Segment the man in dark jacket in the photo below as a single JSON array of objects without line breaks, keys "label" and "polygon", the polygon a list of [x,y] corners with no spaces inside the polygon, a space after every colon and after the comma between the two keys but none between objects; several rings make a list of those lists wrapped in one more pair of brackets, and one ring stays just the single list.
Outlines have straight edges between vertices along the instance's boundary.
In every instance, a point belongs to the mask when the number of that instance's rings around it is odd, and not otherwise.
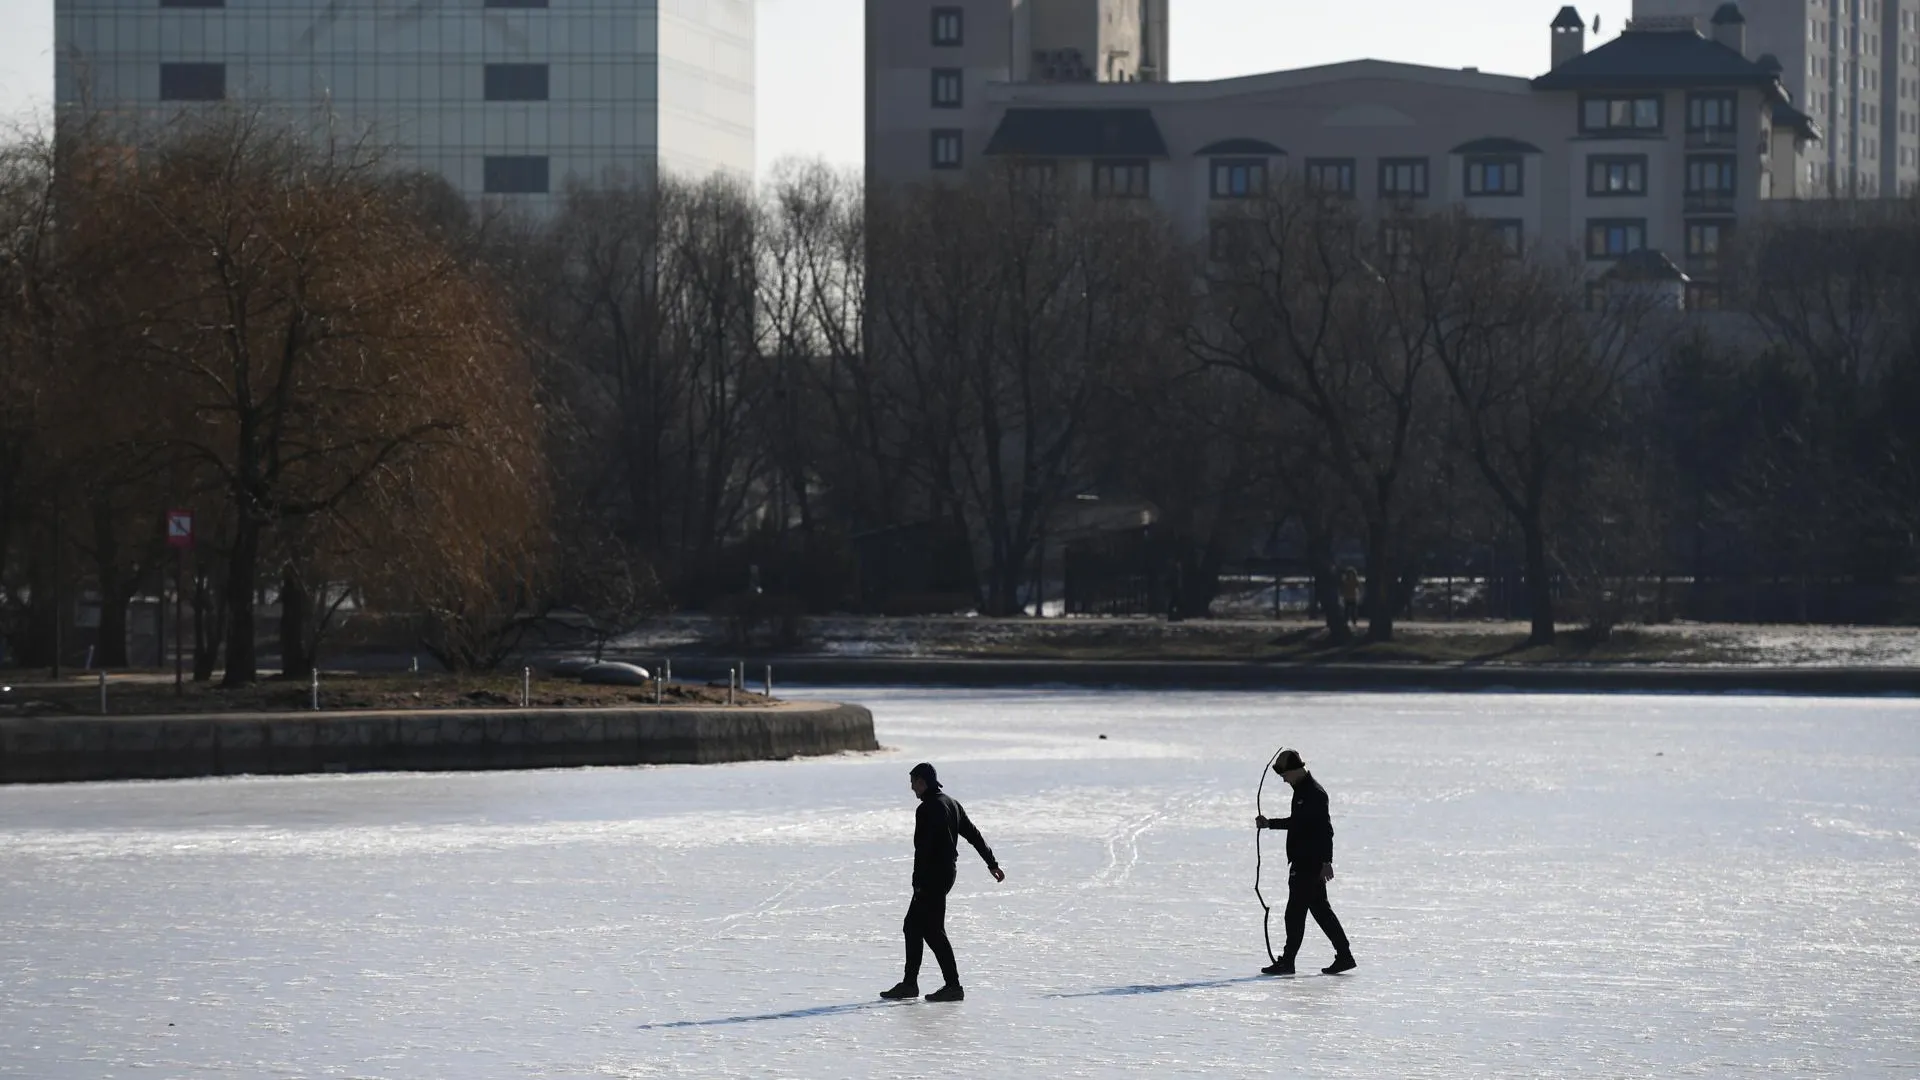
[{"label": "man in dark jacket", "polygon": [[880,994],[883,999],[902,999],[920,996],[917,979],[923,956],[923,943],[932,950],[946,983],[925,998],[929,1001],[961,1001],[964,997],[952,948],[943,928],[947,895],[956,881],[958,839],[964,837],[979,853],[997,882],[1006,877],[986,842],[958,802],[943,793],[933,765],[921,762],[910,771],[910,786],[921,801],[916,813],[914,843],[913,896],[903,924],[906,943],[905,977],[898,985]]},{"label": "man in dark jacket", "polygon": [[1295,958],[1303,941],[1306,915],[1310,912],[1336,949],[1336,959],[1322,973],[1332,975],[1357,967],[1348,940],[1328,900],[1326,886],[1333,878],[1333,834],[1327,793],[1311,775],[1300,755],[1290,748],[1280,751],[1272,767],[1292,788],[1291,816],[1274,819],[1256,815],[1256,827],[1288,830],[1286,849],[1289,865],[1289,897],[1285,912],[1286,941],[1283,954],[1276,962],[1262,969],[1266,975],[1294,975]]}]

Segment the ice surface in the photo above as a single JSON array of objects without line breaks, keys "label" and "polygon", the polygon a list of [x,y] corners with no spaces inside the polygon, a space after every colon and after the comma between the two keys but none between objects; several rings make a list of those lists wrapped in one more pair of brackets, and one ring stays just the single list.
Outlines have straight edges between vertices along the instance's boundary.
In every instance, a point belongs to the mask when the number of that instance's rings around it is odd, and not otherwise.
[{"label": "ice surface", "polygon": [[[886,753],[719,767],[255,779],[0,789],[0,1075],[27,1077],[1022,1077],[1889,1076],[1920,1068],[1920,703],[1778,698],[859,691],[821,694],[871,703]],[[1343,978],[1268,979],[1252,882],[1254,788],[1264,761],[1281,742],[1301,749],[1333,796],[1338,877],[1330,891],[1362,965]],[[1009,879],[997,886],[965,847],[949,921],[970,998],[961,1005],[872,1003],[898,977],[913,811],[906,769],[931,759],[998,851]],[[1266,837],[1268,899],[1285,896],[1278,833]],[[1311,925],[1301,969],[1318,969],[1331,951]],[[1267,784],[1266,808],[1283,810],[1285,787]]]}]

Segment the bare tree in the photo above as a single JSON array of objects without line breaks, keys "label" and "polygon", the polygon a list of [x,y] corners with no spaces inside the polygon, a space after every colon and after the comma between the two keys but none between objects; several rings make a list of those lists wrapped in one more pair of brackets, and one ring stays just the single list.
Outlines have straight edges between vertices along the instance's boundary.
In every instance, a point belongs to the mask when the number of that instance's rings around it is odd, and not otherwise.
[{"label": "bare tree", "polygon": [[[1172,334],[1190,276],[1167,223],[1143,206],[1031,185],[1019,171],[987,173],[964,186],[923,188],[900,197],[875,249],[887,282],[877,291],[885,306],[875,354],[896,362],[923,453],[929,489],[970,518],[986,552],[985,609],[998,615],[1017,612],[1030,559],[1054,509],[1087,475],[1088,419],[1106,403],[1124,357]],[[950,227],[954,219],[972,223],[965,230]]]},{"label": "bare tree", "polygon": [[1532,645],[1555,641],[1553,583],[1558,565],[1552,526],[1587,495],[1592,463],[1616,445],[1623,426],[1622,404],[1635,379],[1660,356],[1671,324],[1660,317],[1661,298],[1641,288],[1615,288],[1590,311],[1588,281],[1583,265],[1555,251],[1515,258],[1500,239],[1463,214],[1434,223],[1451,233],[1463,267],[1452,305],[1433,305],[1432,315],[1449,321],[1435,327],[1430,339],[1460,407],[1459,422],[1471,460],[1522,536]]},{"label": "bare tree", "polygon": [[1366,601],[1370,639],[1387,640],[1393,632],[1401,529],[1410,474],[1432,456],[1422,451],[1433,444],[1433,332],[1447,320],[1428,317],[1431,305],[1451,296],[1456,264],[1420,218],[1398,219],[1380,227],[1363,220],[1348,203],[1284,182],[1220,222],[1207,280],[1207,305],[1190,338],[1194,353],[1202,362],[1241,373],[1268,394],[1297,408],[1318,429],[1327,461],[1365,522],[1367,547]]}]

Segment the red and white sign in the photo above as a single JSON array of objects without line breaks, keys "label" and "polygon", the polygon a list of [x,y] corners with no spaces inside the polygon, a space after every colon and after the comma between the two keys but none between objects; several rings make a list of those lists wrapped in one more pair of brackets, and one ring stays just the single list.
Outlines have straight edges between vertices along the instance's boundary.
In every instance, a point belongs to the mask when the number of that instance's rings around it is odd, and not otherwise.
[{"label": "red and white sign", "polygon": [[167,544],[175,548],[191,548],[194,543],[193,516],[190,511],[174,510],[167,513]]}]

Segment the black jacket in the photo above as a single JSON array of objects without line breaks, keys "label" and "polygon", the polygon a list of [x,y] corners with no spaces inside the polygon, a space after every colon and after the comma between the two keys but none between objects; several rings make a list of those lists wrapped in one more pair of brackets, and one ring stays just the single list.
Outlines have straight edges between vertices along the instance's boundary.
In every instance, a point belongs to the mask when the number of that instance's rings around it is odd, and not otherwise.
[{"label": "black jacket", "polygon": [[961,804],[937,789],[925,793],[916,812],[914,840],[915,854],[912,882],[915,888],[941,883],[950,887],[956,873],[958,838],[963,837],[977,850],[990,869],[998,866],[995,857],[979,831],[968,818]]},{"label": "black jacket", "polygon": [[1334,831],[1330,821],[1329,798],[1323,787],[1308,773],[1293,787],[1290,818],[1268,819],[1268,828],[1287,830],[1286,853],[1289,863],[1313,865],[1332,861]]}]

